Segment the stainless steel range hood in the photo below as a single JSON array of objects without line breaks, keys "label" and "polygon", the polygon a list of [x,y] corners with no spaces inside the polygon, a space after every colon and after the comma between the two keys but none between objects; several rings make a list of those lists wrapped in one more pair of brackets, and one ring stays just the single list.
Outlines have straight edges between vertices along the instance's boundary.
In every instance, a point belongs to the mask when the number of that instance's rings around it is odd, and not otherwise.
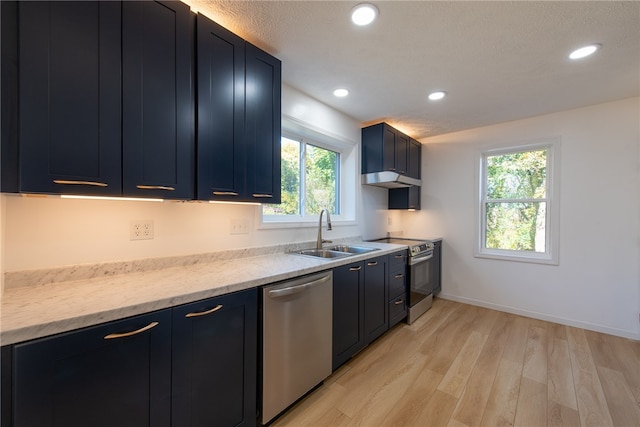
[{"label": "stainless steel range hood", "polygon": [[383,172],[378,172],[366,174],[363,174],[361,180],[362,184],[392,189],[395,188],[404,188],[414,186],[421,186],[422,181],[419,179],[413,178],[390,171],[385,171]]}]

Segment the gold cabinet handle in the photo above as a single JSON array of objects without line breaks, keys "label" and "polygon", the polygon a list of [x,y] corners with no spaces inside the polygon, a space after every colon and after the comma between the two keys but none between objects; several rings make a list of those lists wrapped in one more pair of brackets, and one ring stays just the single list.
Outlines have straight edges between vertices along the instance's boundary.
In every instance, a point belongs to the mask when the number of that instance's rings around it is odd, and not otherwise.
[{"label": "gold cabinet handle", "polygon": [[101,187],[107,187],[108,185],[107,183],[90,181],[72,180],[54,180],[52,181],[56,184],[67,185],[85,185]]},{"label": "gold cabinet handle", "polygon": [[240,195],[236,192],[228,191],[213,191],[213,195],[224,196],[236,196]]},{"label": "gold cabinet handle", "polygon": [[397,278],[402,278],[404,276],[401,272],[400,274],[395,275],[394,278],[399,279]]},{"label": "gold cabinet handle", "polygon": [[136,188],[146,190],[158,190],[175,191],[175,187],[166,186],[146,185],[137,185]]},{"label": "gold cabinet handle", "polygon": [[350,271],[357,271],[361,270],[362,267],[360,266],[356,267],[352,267],[351,266]]},{"label": "gold cabinet handle", "polygon": [[399,305],[404,303],[404,300],[402,299],[396,301],[395,300],[394,305]]},{"label": "gold cabinet handle", "polygon": [[149,330],[153,328],[159,324],[159,322],[152,322],[146,326],[134,331],[123,333],[115,333],[109,334],[105,336],[104,337],[105,340],[123,338],[133,336],[144,332]]},{"label": "gold cabinet handle", "polygon": [[223,305],[220,304],[215,307],[209,310],[208,310],[201,312],[192,312],[185,315],[186,318],[196,317],[203,316],[213,313],[221,309],[222,309]]},{"label": "gold cabinet handle", "polygon": [[273,196],[272,194],[260,193],[255,193],[254,192],[253,197],[260,198],[272,198]]},{"label": "gold cabinet handle", "polygon": [[370,266],[374,266],[378,264],[378,262],[376,261],[372,262],[368,262],[367,265]]},{"label": "gold cabinet handle", "polygon": [[400,258],[404,258],[404,255],[400,254],[396,255],[395,254],[395,258],[400,259]]}]

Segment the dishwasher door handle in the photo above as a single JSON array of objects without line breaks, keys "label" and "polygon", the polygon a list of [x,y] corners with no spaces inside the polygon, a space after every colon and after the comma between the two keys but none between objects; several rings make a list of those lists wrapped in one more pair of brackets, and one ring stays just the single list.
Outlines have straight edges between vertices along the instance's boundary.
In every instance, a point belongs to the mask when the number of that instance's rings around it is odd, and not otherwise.
[{"label": "dishwasher door handle", "polygon": [[331,276],[327,275],[314,281],[280,289],[272,290],[268,292],[269,297],[277,298],[302,292],[309,288],[328,281]]}]

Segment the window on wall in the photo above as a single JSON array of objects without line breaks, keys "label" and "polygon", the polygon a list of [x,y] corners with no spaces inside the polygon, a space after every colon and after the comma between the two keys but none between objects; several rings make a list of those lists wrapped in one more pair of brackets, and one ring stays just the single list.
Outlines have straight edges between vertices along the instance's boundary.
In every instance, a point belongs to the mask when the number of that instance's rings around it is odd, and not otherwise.
[{"label": "window on wall", "polygon": [[288,137],[283,136],[281,140],[282,196],[280,205],[268,204],[263,205],[263,218],[274,221],[293,220],[299,220],[309,216],[317,217],[322,209],[326,209],[333,215],[340,215],[340,207],[340,152],[322,147],[317,143],[302,138]]},{"label": "window on wall", "polygon": [[532,146],[488,151],[481,154],[480,165],[481,184],[480,189],[478,256],[525,261],[557,264],[557,210],[557,177],[553,169],[557,167],[554,142]]}]

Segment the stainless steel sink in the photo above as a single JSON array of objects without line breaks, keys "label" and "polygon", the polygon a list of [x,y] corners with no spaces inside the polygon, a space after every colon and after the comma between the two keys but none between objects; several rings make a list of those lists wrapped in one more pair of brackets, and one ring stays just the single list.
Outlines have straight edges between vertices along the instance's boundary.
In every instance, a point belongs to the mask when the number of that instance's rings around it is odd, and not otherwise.
[{"label": "stainless steel sink", "polygon": [[351,253],[327,249],[309,249],[300,251],[294,253],[296,254],[310,256],[328,259],[333,259],[345,257],[352,255]]},{"label": "stainless steel sink", "polygon": [[309,256],[327,259],[336,259],[346,257],[378,250],[378,248],[373,248],[356,246],[346,245],[338,245],[322,249],[308,249],[294,252],[294,254]]},{"label": "stainless steel sink", "polygon": [[343,245],[338,245],[327,248],[329,250],[349,253],[350,254],[359,254],[366,253],[378,250],[378,248],[363,247],[359,246]]}]

